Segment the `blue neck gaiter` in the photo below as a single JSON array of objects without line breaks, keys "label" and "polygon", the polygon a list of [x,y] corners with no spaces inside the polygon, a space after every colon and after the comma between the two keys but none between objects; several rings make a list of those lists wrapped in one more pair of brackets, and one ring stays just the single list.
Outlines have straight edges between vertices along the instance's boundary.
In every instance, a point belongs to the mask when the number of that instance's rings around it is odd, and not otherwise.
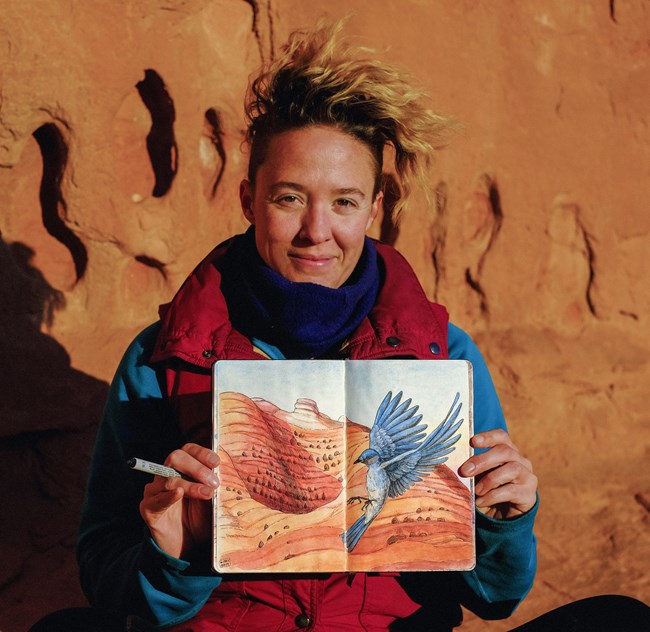
[{"label": "blue neck gaiter", "polygon": [[376,250],[371,240],[367,237],[358,265],[344,285],[336,289],[306,282],[291,282],[267,266],[258,253],[255,244],[254,226],[244,234],[236,237],[218,267],[222,275],[222,291],[228,304],[230,320],[234,327],[249,338],[256,338],[279,348],[287,358],[301,359],[322,357],[328,352],[334,352],[356,329],[374,306],[379,291],[380,279]]}]

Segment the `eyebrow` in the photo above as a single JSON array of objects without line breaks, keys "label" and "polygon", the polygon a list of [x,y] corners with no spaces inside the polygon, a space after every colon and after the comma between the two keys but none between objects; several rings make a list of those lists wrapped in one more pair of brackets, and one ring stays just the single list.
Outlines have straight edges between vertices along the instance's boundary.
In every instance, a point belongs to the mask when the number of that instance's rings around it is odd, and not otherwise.
[{"label": "eyebrow", "polygon": [[274,183],[271,187],[271,191],[274,192],[279,189],[283,189],[287,188],[290,189],[294,189],[303,192],[305,191],[305,187],[297,183],[288,181],[282,181]]},{"label": "eyebrow", "polygon": [[337,189],[336,192],[337,193],[344,195],[354,195],[354,194],[358,195],[363,198],[366,198],[365,193],[361,190],[355,187],[350,187],[352,188],[345,188]]},{"label": "eyebrow", "polygon": [[[279,189],[286,189],[284,188],[293,189],[302,192],[307,191],[306,187],[298,183],[287,181],[281,181],[272,185],[271,190],[273,193]],[[333,192],[340,195],[359,195],[362,199],[366,197],[365,193],[360,189],[356,187],[342,187],[344,188],[335,189]]]}]

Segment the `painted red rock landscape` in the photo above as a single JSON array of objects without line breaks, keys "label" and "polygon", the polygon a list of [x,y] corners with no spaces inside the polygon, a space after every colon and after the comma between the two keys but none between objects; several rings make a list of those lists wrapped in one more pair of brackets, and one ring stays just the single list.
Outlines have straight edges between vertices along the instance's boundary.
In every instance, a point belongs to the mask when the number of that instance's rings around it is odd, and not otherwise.
[{"label": "painted red rock landscape", "polygon": [[346,554],[340,535],[361,514],[361,504],[348,505],[347,498],[366,495],[366,467],[353,462],[367,445],[369,428],[347,420],[333,420],[320,412],[313,400],[299,399],[292,412],[284,411],[266,400],[250,399],[243,394],[229,392],[220,394],[219,407],[220,484],[217,506],[218,569],[222,572],[328,572],[346,570],[386,571],[391,570],[451,570],[471,567],[473,563],[473,516],[469,490],[447,466],[441,465],[401,497],[389,500],[351,554]]}]

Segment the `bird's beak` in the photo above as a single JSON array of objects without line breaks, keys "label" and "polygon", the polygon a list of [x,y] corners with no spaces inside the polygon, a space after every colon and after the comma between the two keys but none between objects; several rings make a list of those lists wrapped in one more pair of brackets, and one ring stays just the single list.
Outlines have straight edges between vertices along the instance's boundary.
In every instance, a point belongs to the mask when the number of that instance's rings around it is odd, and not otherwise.
[{"label": "bird's beak", "polygon": [[354,461],[354,464],[360,463],[362,462],[360,458],[358,458],[358,459]]}]

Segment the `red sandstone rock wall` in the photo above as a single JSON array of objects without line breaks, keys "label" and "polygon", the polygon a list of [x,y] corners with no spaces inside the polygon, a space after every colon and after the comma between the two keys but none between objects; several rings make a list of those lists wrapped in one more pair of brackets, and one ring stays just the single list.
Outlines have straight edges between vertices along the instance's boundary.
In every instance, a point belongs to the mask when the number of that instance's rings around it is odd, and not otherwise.
[{"label": "red sandstone rock wall", "polygon": [[[346,31],[415,74],[430,91],[436,108],[463,121],[465,129],[441,155],[431,175],[437,208],[427,212],[420,196],[396,227],[387,222],[373,234],[391,240],[411,260],[430,295],[448,306],[454,321],[474,334],[490,363],[515,439],[534,463],[540,478],[542,505],[539,518],[540,570],[535,589],[513,618],[511,626],[552,607],[592,594],[617,591],[650,600],[648,573],[650,488],[644,466],[648,452],[648,305],[650,158],[650,6],[645,0],[572,2],[541,0],[537,2],[340,0],[318,3],[282,0],[150,0],[82,3],[59,0],[3,0],[0,15],[0,467],[4,498],[0,531],[0,630],[16,632],[50,609],[83,603],[76,581],[73,544],[85,471],[107,384],[129,339],[156,316],[156,305],[168,299],[191,268],[216,242],[245,227],[237,203],[237,185],[244,172],[242,98],[248,75],[276,51],[292,28],[312,24],[320,14],[336,17],[354,11]],[[504,625],[479,622],[470,615],[463,630],[500,630]]]}]

